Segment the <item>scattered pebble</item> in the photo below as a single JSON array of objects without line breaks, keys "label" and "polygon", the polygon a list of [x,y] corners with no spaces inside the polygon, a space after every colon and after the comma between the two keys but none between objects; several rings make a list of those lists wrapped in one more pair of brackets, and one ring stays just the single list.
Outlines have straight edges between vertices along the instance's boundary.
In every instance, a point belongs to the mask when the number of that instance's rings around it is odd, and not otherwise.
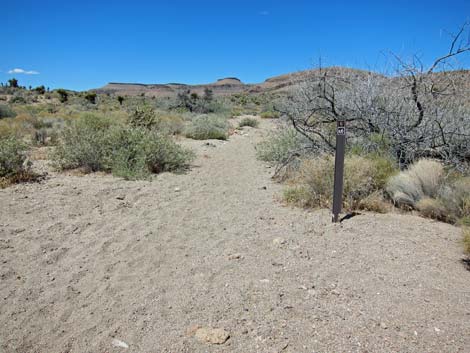
[{"label": "scattered pebble", "polygon": [[178,187],[175,187],[174,190],[174,192],[179,192],[182,190]]},{"label": "scattered pebble", "polygon": [[129,348],[128,344],[123,341],[122,341],[118,339],[113,339],[112,341],[112,345],[116,347],[127,348],[125,349]]},{"label": "scattered pebble", "polygon": [[194,335],[196,339],[202,342],[213,344],[223,344],[229,339],[230,335],[226,330],[219,328],[215,328],[203,327],[196,330]]},{"label": "scattered pebble", "polygon": [[285,239],[281,238],[276,238],[274,239],[273,240],[273,244],[277,245],[281,245],[286,244],[287,241]]},{"label": "scattered pebble", "polygon": [[228,256],[228,259],[231,260],[241,259],[242,255],[241,257],[241,254],[237,253],[233,254],[232,254]]},{"label": "scattered pebble", "polygon": [[125,196],[124,195],[120,195],[115,198],[118,200],[124,200],[125,198]]}]

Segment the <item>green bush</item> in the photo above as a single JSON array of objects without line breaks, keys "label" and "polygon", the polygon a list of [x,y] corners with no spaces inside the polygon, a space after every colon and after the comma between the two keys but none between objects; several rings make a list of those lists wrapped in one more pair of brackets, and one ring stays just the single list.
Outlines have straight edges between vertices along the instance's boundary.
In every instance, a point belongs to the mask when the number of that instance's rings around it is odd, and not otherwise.
[{"label": "green bush", "polygon": [[0,177],[5,177],[7,178],[24,171],[24,167],[26,159],[27,146],[17,138],[12,136],[8,137],[0,138]]},{"label": "green bush", "polygon": [[129,117],[128,122],[131,127],[139,127],[151,130],[155,130],[165,134],[173,135],[182,133],[184,128],[184,120],[180,115],[173,113],[166,113],[158,112],[153,108],[149,106],[137,107],[134,112]]},{"label": "green bush", "polygon": [[97,94],[94,92],[89,92],[87,93],[86,93],[84,97],[88,102],[92,104],[96,104],[96,102]]},{"label": "green bush", "polygon": [[29,147],[16,137],[12,136],[0,137],[0,189],[14,183],[30,181],[34,181],[36,179],[37,175],[32,172],[30,168],[30,165],[27,160],[27,148]]},{"label": "green bush", "polygon": [[202,115],[195,118],[189,125],[186,129],[185,134],[187,137],[198,140],[213,139],[225,140],[228,138],[228,134],[230,126],[226,119],[220,116],[214,115]]},{"label": "green bush", "polygon": [[60,169],[68,169],[82,167],[90,171],[105,171],[127,179],[144,179],[152,173],[158,173],[166,171],[181,171],[188,167],[194,156],[192,152],[179,146],[168,137],[156,131],[140,127],[130,127],[114,123],[109,120],[91,115],[85,115],[63,131],[60,143],[52,157]]},{"label": "green bush", "polygon": [[60,169],[70,169],[82,167],[89,171],[108,170],[107,161],[112,151],[113,146],[110,140],[110,129],[113,124],[111,120],[103,118],[90,114],[87,114],[72,122],[72,124],[63,130],[60,138],[60,142],[53,153],[52,158]]},{"label": "green bush", "polygon": [[309,146],[308,140],[297,132],[294,128],[283,128],[271,134],[263,141],[256,146],[257,154],[258,159],[273,164],[282,164],[290,158],[293,152],[301,154],[302,151],[306,151],[306,147]]},{"label": "green bush", "polygon": [[254,118],[251,118],[247,117],[243,119],[242,119],[240,123],[239,122],[239,127],[242,127],[247,126],[255,128],[258,127],[259,123],[259,121]]},{"label": "green bush", "polygon": [[142,106],[136,108],[129,117],[128,122],[131,127],[139,127],[148,129],[152,129],[156,127],[157,123],[157,117],[155,109],[149,106]]},{"label": "green bush", "polygon": [[260,117],[264,119],[277,119],[281,116],[280,115],[278,112],[274,111],[265,111],[260,114]]},{"label": "green bush", "polygon": [[16,114],[10,107],[6,105],[0,104],[0,119],[5,118],[11,118],[16,116]]},{"label": "green bush", "polygon": [[57,91],[56,91],[58,95],[59,101],[62,103],[64,103],[68,101],[68,96],[69,96],[68,92],[64,89],[57,89]]}]

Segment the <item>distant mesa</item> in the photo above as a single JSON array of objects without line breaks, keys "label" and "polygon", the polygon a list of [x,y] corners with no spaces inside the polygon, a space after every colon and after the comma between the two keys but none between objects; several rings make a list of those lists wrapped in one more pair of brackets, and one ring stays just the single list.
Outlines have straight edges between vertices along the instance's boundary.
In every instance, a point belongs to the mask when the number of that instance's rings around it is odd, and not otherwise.
[{"label": "distant mesa", "polygon": [[218,79],[215,83],[215,85],[225,85],[229,84],[234,85],[243,85],[243,82],[239,79],[235,77],[226,77],[228,78],[224,78]]}]

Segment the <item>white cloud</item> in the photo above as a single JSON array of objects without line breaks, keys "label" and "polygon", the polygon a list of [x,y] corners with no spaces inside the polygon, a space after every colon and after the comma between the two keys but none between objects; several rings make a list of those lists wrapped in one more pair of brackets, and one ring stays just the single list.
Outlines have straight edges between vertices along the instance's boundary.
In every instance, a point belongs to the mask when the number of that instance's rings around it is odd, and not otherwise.
[{"label": "white cloud", "polygon": [[28,71],[20,68],[15,68],[13,69],[8,71],[9,74],[17,74],[34,75],[39,74],[39,72],[31,70],[32,71]]},{"label": "white cloud", "polygon": [[265,16],[269,15],[269,11],[265,10],[261,11],[260,10],[259,15]]}]

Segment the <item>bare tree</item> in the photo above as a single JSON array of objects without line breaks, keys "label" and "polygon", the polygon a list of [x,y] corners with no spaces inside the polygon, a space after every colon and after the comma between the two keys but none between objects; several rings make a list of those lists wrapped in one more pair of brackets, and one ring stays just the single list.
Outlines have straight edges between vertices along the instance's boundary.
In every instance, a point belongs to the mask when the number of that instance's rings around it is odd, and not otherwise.
[{"label": "bare tree", "polygon": [[439,158],[456,165],[463,162],[470,162],[470,110],[468,92],[463,90],[463,83],[459,71],[451,71],[451,59],[470,50],[470,44],[468,39],[470,25],[466,22],[452,38],[448,53],[434,60],[427,69],[416,55],[409,62],[392,53],[397,65],[396,75],[389,76],[363,71],[340,68],[320,68],[311,72],[308,76],[278,108],[291,122],[295,129],[310,140],[313,146],[322,151],[334,151],[335,124],[337,120],[346,120],[350,142],[363,148],[368,151],[388,149],[402,167],[421,157],[430,157]]}]

